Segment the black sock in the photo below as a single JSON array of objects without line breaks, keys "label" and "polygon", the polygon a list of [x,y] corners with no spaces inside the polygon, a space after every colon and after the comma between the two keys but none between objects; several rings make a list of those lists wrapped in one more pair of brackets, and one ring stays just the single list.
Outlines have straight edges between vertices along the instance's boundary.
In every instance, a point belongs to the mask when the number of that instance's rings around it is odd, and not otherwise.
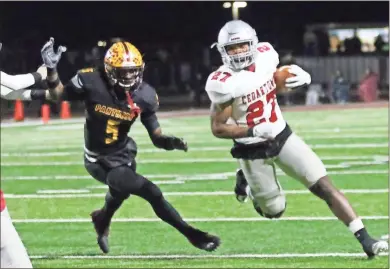
[{"label": "black sock", "polygon": [[185,236],[190,236],[192,231],[194,231],[194,228],[189,225],[189,224],[185,222],[177,211],[169,202],[162,197],[161,196],[162,199],[157,200],[149,201],[151,204],[153,209],[157,216],[165,222],[176,228],[177,230]]},{"label": "black sock", "polygon": [[116,211],[120,207],[124,200],[123,199],[119,199],[112,196],[109,191],[108,191],[105,198],[105,203],[103,209],[105,213],[105,217],[106,215],[110,220]]},{"label": "black sock", "polygon": [[361,243],[367,239],[371,238],[365,228],[363,228],[361,229],[355,233],[354,234],[358,241]]}]

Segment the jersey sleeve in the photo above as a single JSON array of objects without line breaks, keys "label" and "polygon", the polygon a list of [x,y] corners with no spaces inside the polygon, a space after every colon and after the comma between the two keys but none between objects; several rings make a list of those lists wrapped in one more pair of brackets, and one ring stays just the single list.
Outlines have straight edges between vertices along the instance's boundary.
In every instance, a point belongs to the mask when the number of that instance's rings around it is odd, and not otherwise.
[{"label": "jersey sleeve", "polygon": [[42,78],[40,74],[36,72],[24,74],[16,75],[9,75],[3,72],[0,72],[0,77],[1,85],[13,90],[18,90],[26,88],[31,86],[40,81]]},{"label": "jersey sleeve", "polygon": [[230,83],[227,81],[223,81],[225,82],[215,79],[213,79],[215,73],[211,73],[207,80],[205,89],[208,95],[208,96],[212,103],[219,104],[225,103],[229,101],[234,98],[233,93],[233,92],[230,88]]},{"label": "jersey sleeve", "polygon": [[157,111],[159,107],[159,101],[158,96],[154,88],[150,85],[144,82],[139,90],[139,96],[138,100],[135,100],[141,108],[142,112],[149,112],[147,113],[153,112],[157,112]]},{"label": "jersey sleeve", "polygon": [[146,83],[142,85],[142,89],[139,90],[140,94],[142,91],[142,100],[140,104],[142,110],[140,118],[142,123],[145,127],[150,135],[151,134],[156,130],[156,129],[160,127],[156,114],[157,111],[159,106],[159,101],[158,96],[154,88],[148,84],[146,84]]},{"label": "jersey sleeve", "polygon": [[258,53],[265,53],[269,54],[270,58],[271,61],[277,66],[279,63],[279,54],[269,42],[261,42],[257,44],[257,49]]},{"label": "jersey sleeve", "polygon": [[82,81],[82,77],[78,72],[64,87],[62,99],[65,100],[70,101],[79,100],[83,100],[85,96],[85,89]]}]

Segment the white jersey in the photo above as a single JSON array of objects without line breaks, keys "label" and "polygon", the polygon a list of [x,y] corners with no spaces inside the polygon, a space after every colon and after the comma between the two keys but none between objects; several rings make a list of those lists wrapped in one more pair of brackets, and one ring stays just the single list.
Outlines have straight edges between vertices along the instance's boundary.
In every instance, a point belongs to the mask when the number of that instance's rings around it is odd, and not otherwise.
[{"label": "white jersey", "polygon": [[[232,118],[237,125],[252,127],[256,125],[263,126],[272,132],[272,136],[276,136],[285,128],[286,124],[276,98],[276,85],[273,76],[279,62],[278,54],[274,49],[271,44],[264,42],[258,43],[254,64],[246,70],[235,71],[224,65],[210,75],[207,80],[206,85],[206,91],[211,101],[217,104],[221,104],[234,99],[232,106]],[[264,141],[264,139],[256,137],[247,137],[245,138],[235,139],[238,143],[250,144]]]}]

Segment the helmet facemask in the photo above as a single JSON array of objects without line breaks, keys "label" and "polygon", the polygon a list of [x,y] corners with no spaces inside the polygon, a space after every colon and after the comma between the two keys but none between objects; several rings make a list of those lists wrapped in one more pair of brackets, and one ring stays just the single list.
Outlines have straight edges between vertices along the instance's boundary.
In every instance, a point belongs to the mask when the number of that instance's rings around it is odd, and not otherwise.
[{"label": "helmet facemask", "polygon": [[[240,40],[240,42],[232,42],[219,47],[219,50],[221,54],[224,64],[229,66],[230,67],[235,70],[240,70],[245,68],[251,65],[254,61],[254,57],[256,49],[255,45],[254,45],[252,40]],[[245,44],[249,45],[247,51],[234,54],[229,54],[228,50],[229,51],[233,45],[243,45]]]},{"label": "helmet facemask", "polygon": [[113,83],[118,85],[128,91],[132,91],[137,90],[140,85],[141,85],[143,79],[144,63],[142,66],[136,67],[113,67],[107,64],[105,64],[105,68],[107,75],[112,81]]}]

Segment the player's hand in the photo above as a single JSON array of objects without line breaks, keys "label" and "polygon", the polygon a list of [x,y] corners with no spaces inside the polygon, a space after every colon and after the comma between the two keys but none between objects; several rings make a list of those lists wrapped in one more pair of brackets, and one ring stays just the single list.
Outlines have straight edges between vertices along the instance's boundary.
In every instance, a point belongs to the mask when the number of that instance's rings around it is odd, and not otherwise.
[{"label": "player's hand", "polygon": [[49,41],[45,43],[46,44],[42,47],[41,52],[42,59],[46,67],[52,69],[56,68],[57,65],[61,58],[62,53],[66,51],[67,50],[65,46],[59,46],[56,53],[54,50],[54,39],[52,36]]},{"label": "player's hand", "polygon": [[186,141],[183,140],[185,139],[174,137],[173,138],[172,142],[174,147],[174,148],[178,150],[182,150],[186,152],[188,151],[188,146]]},{"label": "player's hand", "polygon": [[291,65],[288,71],[296,76],[288,78],[287,77],[285,86],[288,88],[293,88],[305,85],[306,84],[310,84],[311,82],[311,77],[309,73],[305,71],[300,67],[296,65]]},{"label": "player's hand", "polygon": [[256,137],[257,137],[271,141],[274,140],[274,136],[272,136],[272,129],[271,124],[267,123],[263,123],[253,127],[253,136]]}]

